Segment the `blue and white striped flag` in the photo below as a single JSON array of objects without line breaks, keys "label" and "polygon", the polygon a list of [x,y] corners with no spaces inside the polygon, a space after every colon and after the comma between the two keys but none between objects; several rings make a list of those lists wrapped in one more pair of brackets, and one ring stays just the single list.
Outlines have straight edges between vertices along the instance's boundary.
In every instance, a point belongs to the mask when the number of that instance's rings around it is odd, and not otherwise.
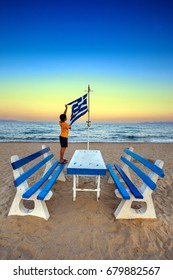
[{"label": "blue and white striped flag", "polygon": [[85,114],[88,110],[87,105],[87,94],[85,94],[85,95],[67,104],[68,105],[72,105],[72,111],[71,115],[70,124],[71,125],[79,118]]}]

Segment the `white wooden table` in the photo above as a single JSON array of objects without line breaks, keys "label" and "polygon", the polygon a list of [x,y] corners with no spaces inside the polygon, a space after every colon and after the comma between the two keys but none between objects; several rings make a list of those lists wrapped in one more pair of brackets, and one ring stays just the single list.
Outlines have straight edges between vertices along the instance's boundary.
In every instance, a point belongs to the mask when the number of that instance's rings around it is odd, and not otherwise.
[{"label": "white wooden table", "polygon": [[[96,191],[97,193],[97,201],[100,197],[100,176],[105,176],[106,174],[106,166],[103,159],[100,151],[98,150],[76,150],[70,161],[68,166],[67,167],[67,174],[73,175],[73,201],[77,200],[76,199],[76,192],[79,191]],[[87,188],[88,189],[83,189],[78,188],[79,182],[79,176],[96,176],[96,187],[95,189],[91,189]]]}]

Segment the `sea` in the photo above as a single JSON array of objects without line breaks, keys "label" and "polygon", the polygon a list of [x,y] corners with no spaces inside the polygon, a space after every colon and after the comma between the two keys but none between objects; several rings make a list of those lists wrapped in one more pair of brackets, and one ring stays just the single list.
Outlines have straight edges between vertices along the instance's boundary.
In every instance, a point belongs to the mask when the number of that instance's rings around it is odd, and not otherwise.
[{"label": "sea", "polygon": [[[85,122],[77,122],[72,124],[72,128],[69,133],[69,142],[87,142],[89,137],[89,142],[147,142],[166,143],[173,142],[173,122],[140,122],[134,123],[110,123],[92,122],[89,130]],[[60,128],[58,122],[34,122],[12,121],[4,121],[0,120],[0,142],[59,142]]]}]

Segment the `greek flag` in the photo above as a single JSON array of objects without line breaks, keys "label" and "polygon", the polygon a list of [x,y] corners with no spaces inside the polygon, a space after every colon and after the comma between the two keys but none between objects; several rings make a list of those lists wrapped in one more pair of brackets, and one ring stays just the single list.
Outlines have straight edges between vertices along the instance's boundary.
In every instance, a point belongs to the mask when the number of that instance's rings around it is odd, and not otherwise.
[{"label": "greek flag", "polygon": [[71,125],[79,118],[85,114],[88,110],[87,105],[87,94],[85,94],[85,95],[67,104],[68,105],[72,105],[72,111],[71,115],[70,124]]}]

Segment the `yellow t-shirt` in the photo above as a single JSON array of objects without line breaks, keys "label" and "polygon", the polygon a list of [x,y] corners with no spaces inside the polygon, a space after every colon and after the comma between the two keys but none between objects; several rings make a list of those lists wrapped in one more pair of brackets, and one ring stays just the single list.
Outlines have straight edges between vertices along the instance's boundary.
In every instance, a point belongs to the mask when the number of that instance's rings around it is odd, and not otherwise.
[{"label": "yellow t-shirt", "polygon": [[70,126],[65,122],[60,121],[59,124],[61,128],[61,131],[60,136],[63,137],[68,138],[68,134]]}]

